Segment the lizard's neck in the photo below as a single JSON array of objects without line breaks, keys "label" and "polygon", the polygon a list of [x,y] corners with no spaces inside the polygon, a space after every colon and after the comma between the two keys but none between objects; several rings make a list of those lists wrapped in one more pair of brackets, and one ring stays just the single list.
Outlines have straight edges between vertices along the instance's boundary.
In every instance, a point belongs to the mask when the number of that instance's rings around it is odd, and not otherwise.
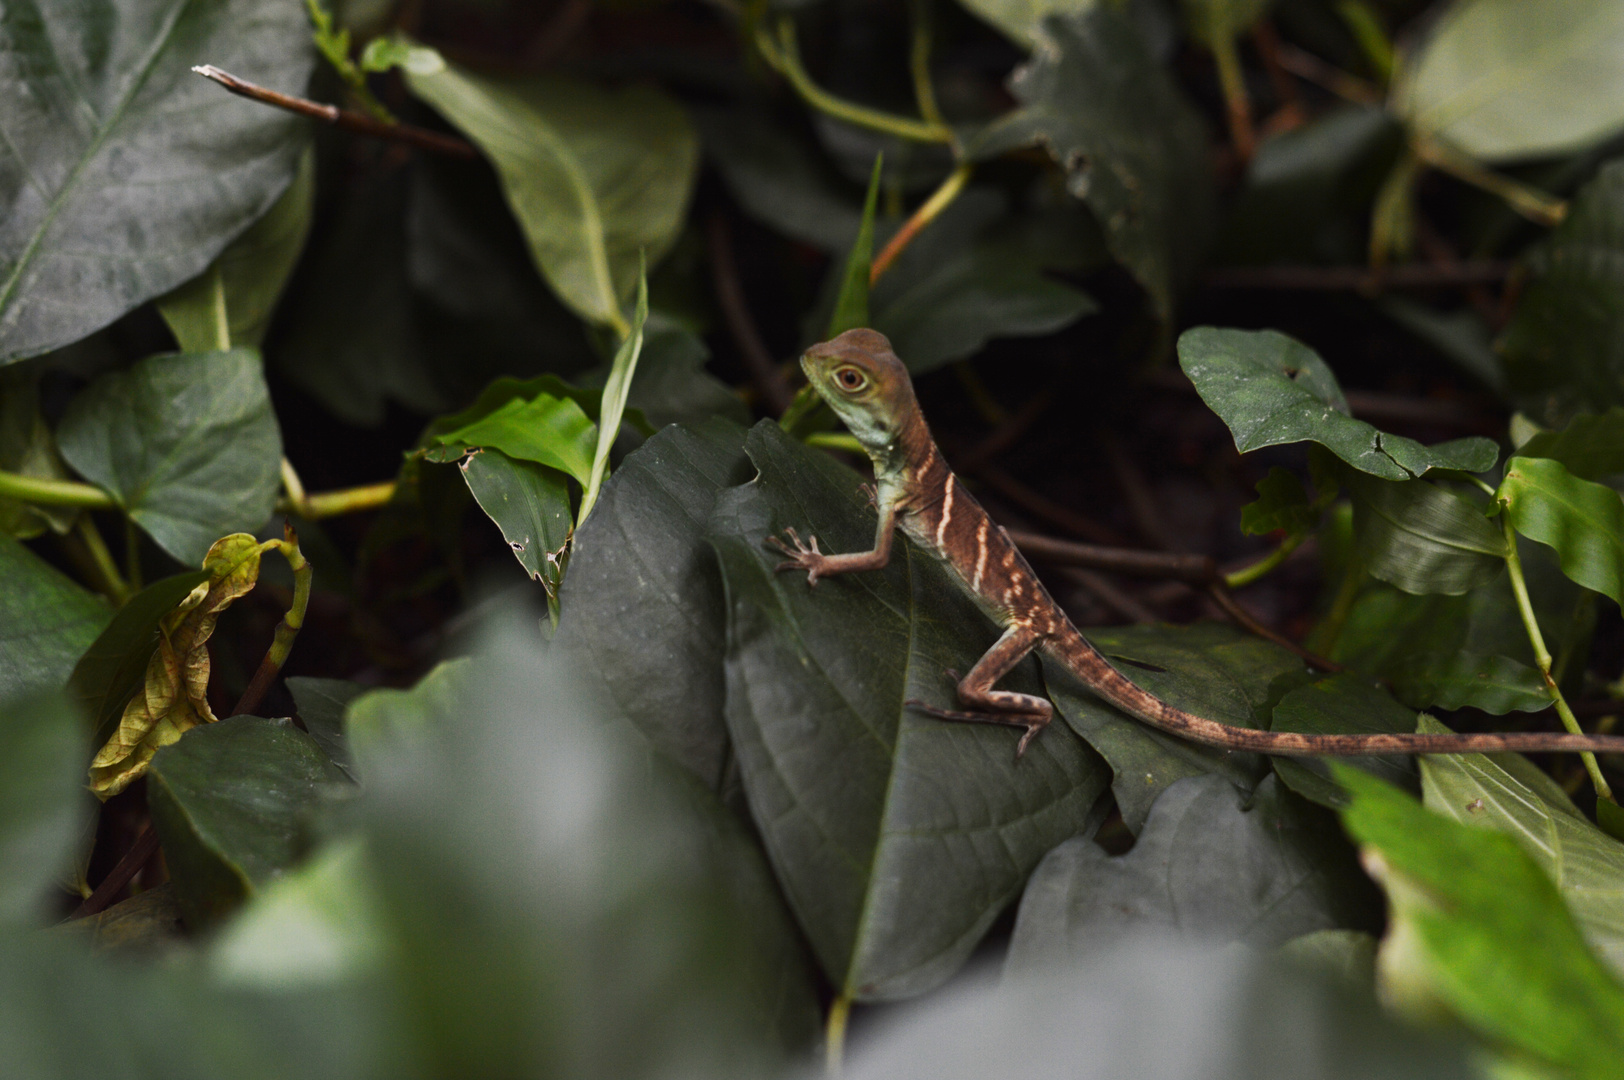
[{"label": "lizard's neck", "polygon": [[887,442],[868,449],[878,483],[910,495],[917,495],[921,482],[926,480],[927,467],[940,462],[940,457],[922,413],[915,403],[910,402],[909,407],[903,410]]}]

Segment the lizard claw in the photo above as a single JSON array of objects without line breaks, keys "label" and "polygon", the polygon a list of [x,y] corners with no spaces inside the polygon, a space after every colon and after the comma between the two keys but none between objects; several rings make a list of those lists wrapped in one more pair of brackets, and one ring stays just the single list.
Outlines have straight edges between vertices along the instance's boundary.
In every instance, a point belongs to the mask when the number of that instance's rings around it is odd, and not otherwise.
[{"label": "lizard claw", "polygon": [[860,485],[859,490],[865,496],[869,506],[877,509],[877,484],[866,482]]},{"label": "lizard claw", "polygon": [[770,536],[763,542],[769,547],[789,557],[775,566],[775,572],[790,570],[805,570],[810,588],[815,587],[823,567],[825,557],[819,550],[816,536],[810,536],[804,543],[793,528],[785,528],[783,537]]}]

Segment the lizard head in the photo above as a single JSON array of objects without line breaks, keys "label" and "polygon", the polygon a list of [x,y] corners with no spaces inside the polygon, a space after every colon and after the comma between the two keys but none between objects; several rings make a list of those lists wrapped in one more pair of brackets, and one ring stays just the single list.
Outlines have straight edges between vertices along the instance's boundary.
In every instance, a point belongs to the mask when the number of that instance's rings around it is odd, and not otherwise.
[{"label": "lizard head", "polygon": [[831,340],[810,347],[800,361],[812,387],[827,402],[871,456],[885,454],[893,448],[907,419],[918,411],[908,371],[885,336],[868,328],[851,329]]}]

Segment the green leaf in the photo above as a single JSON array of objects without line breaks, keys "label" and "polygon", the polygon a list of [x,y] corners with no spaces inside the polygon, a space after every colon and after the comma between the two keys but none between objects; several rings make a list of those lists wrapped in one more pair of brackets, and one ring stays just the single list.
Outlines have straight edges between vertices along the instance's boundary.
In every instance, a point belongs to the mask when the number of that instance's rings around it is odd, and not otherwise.
[{"label": "green leaf", "polygon": [[241,716],[194,728],[152,757],[147,788],[153,821],[186,921],[195,928],[216,922],[280,872],[290,867],[301,852],[303,818],[316,806],[324,786],[348,782],[346,777],[312,738],[287,721]]},{"label": "green leaf", "polygon": [[1350,834],[1369,851],[1365,863],[1390,896],[1391,928],[1377,959],[1385,1000],[1403,1012],[1429,1012],[1441,1005],[1478,1034],[1508,1049],[1584,1077],[1612,1077],[1624,1048],[1624,988],[1587,946],[1557,888],[1538,864],[1510,836],[1451,822],[1386,784],[1354,769],[1338,766],[1335,778],[1353,797],[1342,818]]},{"label": "green leaf", "polygon": [[[241,231],[271,207],[292,180],[308,130],[301,118],[229,95],[189,69],[206,60],[249,80],[287,92],[302,92],[313,62],[304,15],[295,4],[232,0],[201,6],[177,0],[137,4],[122,0],[26,0],[8,11],[8,32],[0,48],[0,97],[9,102],[0,130],[9,151],[0,162],[0,189],[9,193],[0,239],[0,365],[79,340],[144,302],[195,278]],[[207,116],[207,137],[177,118]]]},{"label": "green leaf", "polygon": [[[1586,938],[1617,973],[1624,973],[1624,846],[1586,819],[1556,782],[1519,754],[1426,755],[1419,759],[1424,804],[1433,811],[1458,822],[1495,829],[1512,837],[1539,864],[1556,884]],[[1430,717],[1424,717],[1418,730],[1441,733],[1451,730]]]},{"label": "green leaf", "polygon": [[632,382],[644,341],[644,329],[648,314],[648,291],[646,267],[640,263],[637,297],[631,325],[616,353],[603,389],[595,452],[592,458],[590,477],[585,484],[577,522],[585,521],[594,505],[607,472],[610,453],[619,434]]},{"label": "green leaf", "polygon": [[1259,498],[1241,509],[1241,530],[1248,535],[1266,535],[1279,530],[1293,535],[1307,531],[1317,523],[1319,515],[1311,504],[1301,479],[1294,472],[1275,466],[1256,487]]},{"label": "green leaf", "polygon": [[[1371,734],[1410,733],[1416,730],[1416,715],[1367,678],[1351,672],[1317,680],[1285,693],[1274,707],[1270,730],[1308,734]],[[1272,758],[1275,773],[1295,792],[1321,805],[1339,809],[1347,804],[1347,796],[1332,778],[1324,758]],[[1349,759],[1347,765],[1387,780],[1409,791],[1416,787],[1415,766],[1411,757],[1399,755],[1388,757],[1358,757]]]},{"label": "green leaf", "polygon": [[77,660],[109,623],[113,613],[103,600],[63,575],[16,540],[0,534],[0,660],[0,702],[63,688]]},{"label": "green leaf", "polygon": [[1547,425],[1562,425],[1577,413],[1624,405],[1624,160],[1606,163],[1572,201],[1567,216],[1544,242],[1534,247],[1527,258],[1532,277],[1500,342],[1512,391],[1523,409]]},{"label": "green leaf", "polygon": [[[780,556],[763,545],[767,536],[791,525],[832,553],[868,549],[875,523],[855,473],[764,422],[753,428],[745,447],[760,477],[719,496],[709,527],[728,593],[727,718],[744,792],[788,900],[836,992],[862,1000],[895,999],[938,986],[958,968],[1046,851],[1084,826],[1108,779],[1104,763],[1062,725],[1054,724],[1016,761],[1016,733],[999,727],[945,722],[906,709],[907,698],[950,702],[949,668],[966,671],[998,633],[937,559],[900,538],[885,569],[833,578],[810,590],[803,575],[775,573]],[[1037,688],[1029,665],[1003,684],[1031,692]]]},{"label": "green leaf", "polygon": [[509,202],[524,231],[537,266],[562,301],[584,319],[626,332],[622,306],[636,288],[640,256],[656,264],[675,242],[698,171],[698,141],[681,107],[654,87],[635,84],[615,93],[561,77],[513,79],[475,76],[425,50],[405,66],[408,86],[478,144],[496,167]]},{"label": "green leaf", "polygon": [[459,463],[463,477],[480,508],[498,526],[510,549],[532,579],[543,583],[550,592],[556,590],[562,571],[560,560],[572,526],[570,494],[566,477],[555,470],[528,461],[516,460],[493,448],[472,451]]},{"label": "green leaf", "polygon": [[1051,16],[1070,16],[1094,6],[1096,0],[960,0],[961,5],[1024,48],[1031,50],[1039,38],[1044,20]]},{"label": "green leaf", "polygon": [[352,699],[345,712],[343,733],[354,763],[352,773],[359,772],[364,783],[371,773],[404,753],[426,745],[456,723],[458,703],[475,676],[472,659],[463,657],[439,663],[410,690],[387,688],[371,690]]},{"label": "green leaf", "polygon": [[227,352],[157,356],[96,380],[71,402],[57,430],[63,458],[88,480],[106,489],[159,546],[184,565],[198,565],[214,540],[233,532],[258,530],[270,516],[280,484],[281,441],[257,352],[246,348]]},{"label": "green leaf", "polygon": [[1273,4],[1273,0],[1182,0],[1181,5],[1186,22],[1195,38],[1210,50],[1220,48],[1240,37],[1262,18]]},{"label": "green leaf", "polygon": [[94,745],[100,747],[111,736],[129,700],[143,681],[150,659],[158,644],[160,619],[171,611],[199,585],[210,580],[209,570],[198,570],[159,579],[128,600],[78,658],[67,682],[69,692],[85,715],[95,733]]},{"label": "green leaf", "polygon": [[[1225,624],[1200,624],[1186,627],[1142,626],[1095,630],[1088,637],[1126,676],[1161,699],[1204,717],[1240,727],[1265,728],[1270,704],[1291,680],[1303,677],[1301,661],[1283,649]],[[1257,755],[1203,747],[1156,730],[1104,703],[1059,664],[1045,657],[1043,664],[1045,683],[1061,717],[1109,762],[1114,774],[1112,789],[1127,827],[1138,833],[1154,801],[1166,787],[1185,777],[1217,772],[1242,790],[1251,790],[1267,770],[1266,760]]]},{"label": "green leaf", "polygon": [[1624,499],[1613,489],[1574,476],[1558,460],[1514,457],[1507,464],[1506,475],[1495,495],[1516,531],[1556,550],[1563,572],[1578,584],[1611,597],[1615,602],[1624,603]]},{"label": "green leaf", "polygon": [[882,174],[883,156],[876,155],[858,230],[848,253],[838,295],[825,332],[825,340],[829,340],[850,329],[865,327],[869,324],[869,298],[875,215]]},{"label": "green leaf", "polygon": [[1624,9],[1608,0],[1550,0],[1532,5],[1516,0],[1470,0],[1450,6],[1395,80],[1394,108],[1420,136],[1438,138],[1486,162],[1575,153],[1624,126]]},{"label": "green leaf", "polygon": [[514,397],[484,415],[462,426],[427,435],[424,441],[441,450],[430,455],[432,460],[452,460],[472,450],[494,449],[513,459],[555,468],[585,485],[592,474],[597,428],[574,400],[541,392],[530,398]]},{"label": "green leaf", "polygon": [[1472,708],[1497,715],[1515,711],[1538,712],[1551,707],[1551,699],[1541,674],[1532,666],[1501,655],[1488,655],[1462,651],[1458,652],[1427,652],[1412,654],[1394,665],[1390,677],[1393,692],[1400,700],[1417,709],[1438,708],[1449,710]]},{"label": "green leaf", "polygon": [[575,536],[567,575],[560,596],[560,619],[552,648],[570,659],[580,678],[599,681],[607,698],[653,745],[718,791],[728,759],[723,664],[726,647],[726,610],[722,579],[705,532],[718,492],[749,480],[754,471],[744,452],[745,429],[716,419],[703,424],[666,428],[628,456],[605,485],[597,509]]},{"label": "green leaf", "polygon": [[1349,473],[1347,480],[1353,499],[1355,545],[1363,565],[1374,576],[1410,593],[1458,595],[1495,579],[1502,571],[1507,550],[1504,534],[1477,505],[1434,483],[1419,480],[1391,482]]},{"label": "green leaf", "polygon": [[1275,777],[1266,777],[1249,797],[1219,775],[1188,777],[1166,789],[1157,800],[1132,850],[1112,858],[1087,835],[1076,836],[1052,850],[1040,863],[1023,894],[1005,968],[1007,973],[1027,972],[1073,962],[1121,937],[1158,933],[1217,944],[1236,941],[1262,950],[1312,931],[1346,926],[1379,927],[1381,906],[1331,814],[1282,790]]},{"label": "green leaf", "polygon": [[308,733],[336,765],[352,778],[356,778],[354,766],[345,735],[345,716],[349,703],[367,690],[360,684],[340,679],[295,676],[286,679],[285,683],[295,702],[297,716]]},{"label": "green leaf", "polygon": [[1138,30],[1115,5],[1095,4],[1073,15],[1046,18],[1038,31],[1033,58],[1013,75],[1009,88],[1022,105],[970,139],[965,154],[976,159],[993,157],[1020,146],[1041,145],[1068,171],[1067,190],[1086,203],[1102,227],[1112,254],[1143,285],[1160,320],[1170,320],[1176,293],[1194,267],[1211,227],[1214,199],[1205,132],[1200,119],[1164,70],[1150,55]]},{"label": "green leaf", "polygon": [[82,720],[57,687],[23,698],[7,695],[0,699],[0,736],[7,750],[0,760],[0,862],[7,870],[0,882],[0,923],[31,921],[44,914],[42,901],[50,884],[67,865],[74,840],[81,830],[87,802],[82,789],[83,766],[87,749]]},{"label": "green leaf", "polygon": [[1153,936],[1112,942],[1075,965],[954,987],[927,1006],[880,1019],[855,1048],[842,1074],[850,1080],[893,1080],[900,1077],[930,1077],[936,1080],[984,1080],[988,1077],[1149,1078],[1200,1077],[1209,1080],[1300,1080],[1308,1077],[1401,1080],[1462,1080],[1481,1075],[1468,1064],[1469,1051],[1457,1033],[1417,1030],[1384,1014],[1370,996],[1333,975],[1308,969],[1245,948],[1204,946]]},{"label": "green leaf", "polygon": [[[60,458],[53,435],[40,408],[40,365],[16,365],[0,370],[0,469],[23,476],[51,479],[72,479],[72,475]],[[74,524],[79,511],[73,508],[40,506],[16,499],[0,497],[0,534],[26,540],[41,535],[48,528],[63,534]]]},{"label": "green leaf", "polygon": [[201,353],[238,346],[260,347],[278,300],[300,255],[310,228],[315,196],[315,154],[309,148],[301,158],[292,184],[266,213],[227,247],[203,274],[158,300],[158,309],[175,336],[182,352]]},{"label": "green leaf", "polygon": [[1499,452],[1492,441],[1477,436],[1428,447],[1410,439],[1388,434],[1349,416],[1346,402],[1333,374],[1320,357],[1306,345],[1276,331],[1249,331],[1199,327],[1186,331],[1178,341],[1179,363],[1205,402],[1228,426],[1241,453],[1268,446],[1308,441],[1317,442],[1360,471],[1389,480],[1408,480],[1435,468],[1480,472],[1493,467]]},{"label": "green leaf", "polygon": [[1624,407],[1616,405],[1600,415],[1579,413],[1560,430],[1538,432],[1515,450],[1516,457],[1551,459],[1559,462],[1574,476],[1587,481],[1605,482],[1624,473]]}]

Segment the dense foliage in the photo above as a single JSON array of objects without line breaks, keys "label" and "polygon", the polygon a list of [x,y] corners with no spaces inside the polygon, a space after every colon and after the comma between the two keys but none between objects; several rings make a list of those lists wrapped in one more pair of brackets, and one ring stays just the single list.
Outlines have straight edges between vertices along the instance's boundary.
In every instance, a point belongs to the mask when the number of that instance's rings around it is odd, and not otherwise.
[{"label": "dense foliage", "polygon": [[1061,716],[1019,759],[1009,729],[934,720],[904,703],[940,701],[998,633],[937,558],[901,542],[885,568],[808,587],[763,542],[790,526],[836,553],[868,548],[875,526],[863,460],[792,364],[806,345],[856,325],[884,331],[909,366],[947,457],[1112,661],[1152,693],[1207,718],[1276,731],[1612,730],[1624,682],[1624,5],[1614,0],[711,0],[346,0],[4,0],[0,12],[0,856],[0,1043],[7,1077],[791,1076],[844,1065],[850,1076],[1618,1077],[1624,1064],[1624,772],[1590,755],[1278,760],[1188,746],[1108,708],[1054,663],[1027,661],[1006,684],[1053,699]]}]

